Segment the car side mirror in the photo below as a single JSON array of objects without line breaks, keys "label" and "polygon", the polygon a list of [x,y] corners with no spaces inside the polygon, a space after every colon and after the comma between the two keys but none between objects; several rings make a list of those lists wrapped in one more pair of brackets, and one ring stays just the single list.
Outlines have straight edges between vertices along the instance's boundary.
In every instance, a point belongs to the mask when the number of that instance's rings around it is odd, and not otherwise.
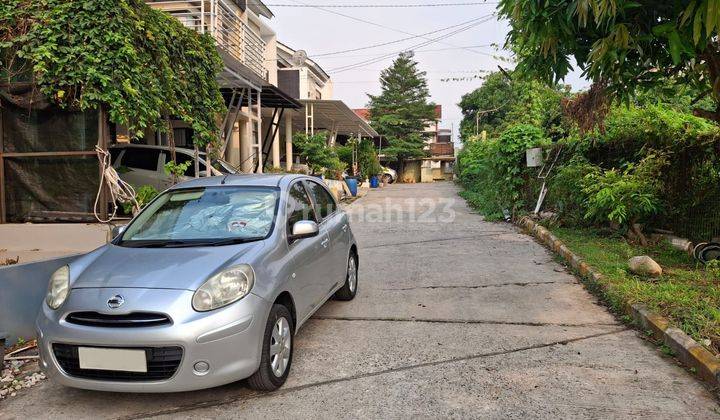
[{"label": "car side mirror", "polygon": [[295,223],[292,227],[292,233],[288,236],[291,241],[317,236],[319,233],[319,227],[316,222],[312,221],[303,220]]},{"label": "car side mirror", "polygon": [[127,226],[128,225],[124,225],[120,226],[114,226],[112,229],[112,236],[113,238],[117,238],[120,235],[126,230]]}]

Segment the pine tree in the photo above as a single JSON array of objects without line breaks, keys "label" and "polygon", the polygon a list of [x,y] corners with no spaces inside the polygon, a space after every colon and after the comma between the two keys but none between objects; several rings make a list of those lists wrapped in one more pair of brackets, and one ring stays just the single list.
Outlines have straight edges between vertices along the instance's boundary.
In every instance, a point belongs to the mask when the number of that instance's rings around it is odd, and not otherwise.
[{"label": "pine tree", "polygon": [[426,73],[418,69],[413,52],[405,52],[400,54],[390,67],[382,71],[380,76],[381,94],[377,96],[369,95],[370,101],[369,105],[371,126],[389,141],[389,147],[382,150],[387,156],[396,159],[400,162],[400,173],[402,174],[406,160],[413,158],[425,156],[424,150],[426,135],[424,131],[427,123],[435,119],[435,104],[428,101],[430,95],[426,78]]}]

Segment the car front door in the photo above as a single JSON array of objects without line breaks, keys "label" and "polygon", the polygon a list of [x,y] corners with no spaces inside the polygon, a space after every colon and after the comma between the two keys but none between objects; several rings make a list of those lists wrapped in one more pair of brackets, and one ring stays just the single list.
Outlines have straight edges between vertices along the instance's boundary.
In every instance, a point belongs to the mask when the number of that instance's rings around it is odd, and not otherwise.
[{"label": "car front door", "polygon": [[327,255],[329,251],[329,240],[327,234],[323,233],[322,228],[318,236],[291,241],[292,227],[297,221],[308,220],[318,222],[312,203],[302,181],[298,181],[290,186],[287,201],[287,217],[286,226],[289,254],[293,261],[292,277],[290,283],[296,306],[299,320],[305,320],[317,307],[326,293],[323,280],[323,262],[327,260]]},{"label": "car front door", "polygon": [[345,240],[347,229],[347,220],[343,212],[339,209],[337,204],[331,193],[323,186],[316,181],[305,181],[311,196],[316,212],[321,220],[321,231],[326,232],[329,238],[329,251],[327,258],[325,277],[325,283],[328,289],[338,286],[344,283],[346,275],[347,256],[348,246]]}]

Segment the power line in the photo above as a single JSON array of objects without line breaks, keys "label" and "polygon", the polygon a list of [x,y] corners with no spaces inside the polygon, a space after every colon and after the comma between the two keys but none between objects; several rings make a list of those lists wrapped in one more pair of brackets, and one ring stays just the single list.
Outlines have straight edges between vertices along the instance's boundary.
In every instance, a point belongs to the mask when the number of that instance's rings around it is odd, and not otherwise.
[{"label": "power line", "polygon": [[[484,18],[485,16],[473,19],[464,22],[421,34],[416,35],[387,42],[369,45],[367,46],[319,54],[315,54],[311,55],[312,58],[325,57],[340,54],[365,50],[394,44],[418,38],[422,38],[425,36],[434,34],[462,26]],[[465,48],[463,47],[452,47],[455,48]]]},{"label": "power line", "polygon": [[420,48],[429,45],[442,39],[448,38],[462,32],[473,28],[492,19],[495,14],[489,14],[484,20],[480,20],[461,28],[446,34],[412,46],[408,48],[381,56],[374,59],[366,60],[356,63],[332,69],[329,72],[338,73],[346,71],[369,64],[376,63],[390,57],[400,54],[400,53],[410,51],[416,48]]},{"label": "power line", "polygon": [[[478,45],[474,45],[454,47],[441,48],[433,49],[418,49],[412,50],[416,53],[438,52],[455,50],[469,48],[484,48],[493,47],[495,44],[482,44]],[[352,57],[356,58],[359,57],[377,57],[384,54],[382,53],[377,53],[373,54],[356,54],[340,55],[325,57],[323,57],[323,60],[338,59],[342,59]]]},{"label": "power line", "polygon": [[450,3],[439,3],[417,4],[345,4],[323,5],[299,4],[265,4],[269,7],[283,7],[306,8],[314,8],[318,7],[333,8],[413,8],[436,7],[458,7],[469,6],[492,5],[497,5],[498,2],[484,2],[472,2]]},{"label": "power line", "polygon": [[[317,9],[353,20],[389,30],[407,35],[411,35],[413,37],[419,37],[425,39],[431,39],[424,36],[401,30],[378,23],[353,16],[330,10],[324,7],[306,4],[301,2],[297,0],[292,0],[295,4],[302,5]],[[471,49],[465,49],[470,52],[479,53]],[[446,43],[442,43],[451,46],[455,47],[457,46],[452,44]],[[491,17],[494,13],[490,15]]]}]

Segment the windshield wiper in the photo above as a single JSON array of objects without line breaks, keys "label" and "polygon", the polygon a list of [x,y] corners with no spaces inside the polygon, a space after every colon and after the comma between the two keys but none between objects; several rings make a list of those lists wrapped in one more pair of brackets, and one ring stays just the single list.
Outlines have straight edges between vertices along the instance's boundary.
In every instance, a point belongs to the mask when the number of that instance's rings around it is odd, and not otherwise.
[{"label": "windshield wiper", "polygon": [[265,239],[264,237],[252,237],[248,238],[230,238],[212,241],[198,240],[148,240],[126,241],[121,242],[119,245],[133,248],[176,248],[225,246],[253,242]]},{"label": "windshield wiper", "polygon": [[266,239],[263,237],[251,237],[249,238],[231,238],[220,240],[206,244],[208,246],[223,246],[239,244],[254,242]]},{"label": "windshield wiper", "polygon": [[156,248],[171,247],[186,246],[190,243],[186,241],[172,240],[132,240],[128,241],[122,241],[118,245],[133,248]]}]

